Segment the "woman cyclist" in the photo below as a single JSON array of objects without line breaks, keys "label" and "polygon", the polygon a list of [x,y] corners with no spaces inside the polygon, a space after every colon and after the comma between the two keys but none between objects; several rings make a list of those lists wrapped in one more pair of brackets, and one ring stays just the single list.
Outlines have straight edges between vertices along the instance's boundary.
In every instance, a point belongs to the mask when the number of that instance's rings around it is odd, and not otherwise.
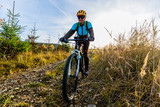
[{"label": "woman cyclist", "polygon": [[[89,41],[82,42],[78,45],[80,45],[79,49],[81,46],[81,44],[83,44],[82,53],[84,58],[85,64],[85,70],[84,74],[87,75],[88,75],[88,69],[89,63],[88,52],[90,41],[94,41],[94,35],[93,28],[91,22],[87,21],[86,20],[86,12],[83,10],[79,10],[77,13],[78,22],[77,22],[74,24],[73,25],[71,29],[63,36],[65,37],[61,37],[60,40],[62,42],[63,42],[70,37],[75,33],[76,30],[77,32],[77,36],[81,39],[87,38],[86,39]],[[80,70],[82,70],[81,68]]]}]

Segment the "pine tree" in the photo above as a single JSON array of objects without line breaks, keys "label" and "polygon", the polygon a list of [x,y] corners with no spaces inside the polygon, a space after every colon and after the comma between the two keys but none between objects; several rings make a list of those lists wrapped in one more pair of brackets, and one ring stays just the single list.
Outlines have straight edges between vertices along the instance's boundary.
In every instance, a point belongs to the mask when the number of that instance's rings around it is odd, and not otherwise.
[{"label": "pine tree", "polygon": [[29,35],[28,36],[29,43],[30,41],[34,47],[35,45],[35,41],[38,37],[39,39],[39,36],[36,36],[36,31],[39,29],[36,29],[36,24],[35,22],[34,27],[35,28],[31,29],[31,34]]},{"label": "pine tree", "polygon": [[19,12],[18,14],[15,14],[15,0],[13,3],[13,7],[12,12],[9,8],[8,11],[8,15],[7,13],[8,19],[8,21],[4,21],[6,20],[4,19],[3,23],[1,27],[2,27],[1,33],[2,37],[6,38],[7,39],[12,39],[14,37],[18,37],[19,35],[20,34],[21,34],[24,28],[25,27],[23,27],[20,25],[18,25],[19,22],[18,17],[20,17],[20,16]]},{"label": "pine tree", "polygon": [[9,8],[8,11],[8,15],[7,13],[8,18],[7,22],[4,18],[3,20],[0,31],[0,57],[5,56],[9,57],[9,56],[13,57],[19,52],[26,51],[28,50],[30,46],[29,47],[29,43],[25,42],[22,42],[20,39],[19,34],[21,34],[24,29],[25,28],[20,25],[18,25],[19,22],[18,17],[20,16],[19,12],[18,14],[15,14],[15,0],[13,3],[13,7],[12,12]]}]

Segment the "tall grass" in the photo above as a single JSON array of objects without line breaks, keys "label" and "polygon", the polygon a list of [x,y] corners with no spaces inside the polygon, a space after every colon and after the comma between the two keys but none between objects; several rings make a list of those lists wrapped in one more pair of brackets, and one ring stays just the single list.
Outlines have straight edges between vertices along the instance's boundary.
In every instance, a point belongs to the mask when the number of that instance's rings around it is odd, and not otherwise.
[{"label": "tall grass", "polygon": [[48,64],[58,62],[56,61],[64,60],[69,54],[68,52],[60,51],[50,51],[46,52],[42,51],[38,53],[35,53],[31,51],[29,52],[24,52],[19,54],[13,59],[9,59],[9,60],[5,58],[2,58],[0,61],[0,76],[5,75],[12,74],[16,72],[20,72],[28,68],[33,68],[39,66]]},{"label": "tall grass", "polygon": [[[92,72],[90,78],[90,79],[95,78],[95,80],[101,82],[103,85],[100,86],[101,90],[99,92],[102,99],[101,100],[106,102],[102,104],[104,104],[112,106],[159,106],[160,104],[160,68],[160,56],[159,39],[158,35],[159,31],[158,27],[155,24],[153,19],[149,24],[146,20],[141,26],[137,27],[137,26],[132,28],[129,34],[130,35],[121,34],[118,35],[118,38],[113,38],[112,34],[107,30],[110,35],[116,42],[116,44],[111,44],[107,46],[106,46],[102,49],[98,49],[94,52],[93,59],[93,63]],[[98,96],[97,99],[98,101]]]}]

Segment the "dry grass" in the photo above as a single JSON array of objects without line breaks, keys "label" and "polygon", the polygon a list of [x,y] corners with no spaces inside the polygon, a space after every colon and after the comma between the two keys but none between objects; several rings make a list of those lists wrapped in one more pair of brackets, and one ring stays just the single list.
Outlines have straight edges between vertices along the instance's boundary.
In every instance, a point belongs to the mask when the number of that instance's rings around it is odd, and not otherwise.
[{"label": "dry grass", "polygon": [[35,67],[44,65],[57,62],[58,61],[63,60],[70,54],[68,53],[63,51],[59,51],[51,52],[53,51],[43,52],[43,51],[39,53],[28,52],[19,54],[18,53],[17,57],[11,60],[4,59],[6,58],[1,59],[0,64],[0,76],[5,75],[12,74],[16,72],[20,72],[28,68],[33,68]]},{"label": "dry grass", "polygon": [[[117,106],[159,106],[160,104],[160,84],[159,86],[160,81],[159,77],[160,77],[159,63],[160,59],[160,54],[158,37],[158,33],[159,31],[157,27],[154,23],[153,19],[149,24],[146,20],[141,27],[134,27],[130,30],[132,31],[125,38],[125,34],[120,34],[118,35],[118,39],[114,38],[113,38],[116,42],[116,44],[111,44],[107,46],[102,49],[98,49],[94,52],[92,65],[94,65],[92,68],[92,73],[89,79],[94,80],[94,82],[93,83],[97,81],[104,84],[98,87],[101,89],[98,93],[101,99],[105,101],[104,105]],[[108,32],[112,38],[113,37],[111,33]],[[95,98],[95,100],[99,100],[97,99]]]}]

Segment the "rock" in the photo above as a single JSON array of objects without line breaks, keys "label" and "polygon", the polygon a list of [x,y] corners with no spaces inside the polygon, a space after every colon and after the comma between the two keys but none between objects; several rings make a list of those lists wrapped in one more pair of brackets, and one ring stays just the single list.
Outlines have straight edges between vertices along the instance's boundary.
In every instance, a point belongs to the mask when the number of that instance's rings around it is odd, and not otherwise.
[{"label": "rock", "polygon": [[11,83],[13,83],[17,82],[17,80],[11,80]]},{"label": "rock", "polygon": [[13,90],[15,91],[20,89],[21,88],[17,87]]},{"label": "rock", "polygon": [[0,94],[7,91],[7,89],[3,89],[5,90],[0,91]]},{"label": "rock", "polygon": [[14,95],[9,96],[12,98],[14,98]]},{"label": "rock", "polygon": [[91,92],[93,89],[91,87],[88,92]]}]

